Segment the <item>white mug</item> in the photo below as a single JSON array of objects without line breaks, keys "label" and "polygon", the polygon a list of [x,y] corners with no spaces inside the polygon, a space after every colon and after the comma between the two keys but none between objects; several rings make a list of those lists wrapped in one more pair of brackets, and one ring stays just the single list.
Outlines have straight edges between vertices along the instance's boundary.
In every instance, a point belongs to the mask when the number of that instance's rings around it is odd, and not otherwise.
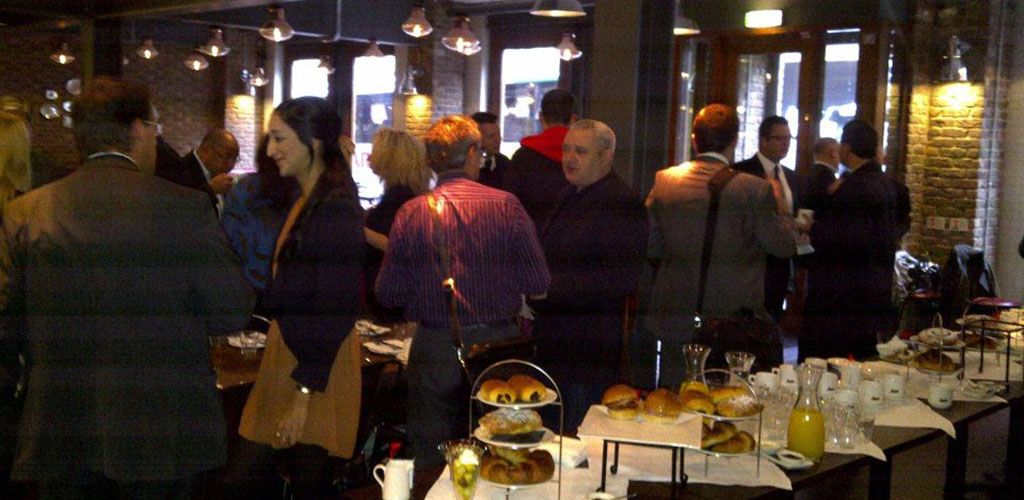
[{"label": "white mug", "polygon": [[798,389],[799,384],[795,368],[792,364],[783,364],[778,367],[771,370],[773,374],[778,374],[780,386],[785,389],[794,390]]},{"label": "white mug", "polygon": [[748,376],[748,379],[751,384],[755,386],[764,388],[773,391],[779,386],[779,377],[775,373],[763,371]]},{"label": "white mug", "polygon": [[809,357],[804,359],[804,363],[813,367],[819,368],[823,371],[828,371],[828,362],[824,358],[814,357]]},{"label": "white mug", "polygon": [[863,407],[875,407],[881,405],[883,398],[882,386],[877,381],[869,380],[860,382],[858,390],[860,397],[860,402]]},{"label": "white mug", "polygon": [[859,399],[859,394],[855,391],[848,389],[837,389],[834,394],[833,401],[844,406],[856,406]]},{"label": "white mug", "polygon": [[835,373],[829,372],[823,372],[819,381],[817,389],[818,397],[825,400],[829,400],[833,397],[837,387],[838,381],[838,377]]},{"label": "white mug", "polygon": [[951,407],[953,399],[953,392],[954,388],[951,384],[939,382],[930,384],[927,398],[929,405],[936,409],[947,409]]},{"label": "white mug", "polygon": [[906,379],[904,375],[900,374],[887,374],[882,377],[882,381],[884,396],[885,400],[902,400],[905,396],[905,389]]},{"label": "white mug", "polygon": [[862,373],[861,366],[857,363],[850,363],[839,368],[842,384],[845,389],[858,390],[862,377]]},{"label": "white mug", "polygon": [[[379,483],[382,488],[382,500],[408,500],[411,496],[411,490],[413,483],[414,468],[413,464],[413,460],[397,459],[391,459],[386,464],[379,464],[374,467],[373,472],[374,479]],[[382,478],[378,472],[384,473]]]}]

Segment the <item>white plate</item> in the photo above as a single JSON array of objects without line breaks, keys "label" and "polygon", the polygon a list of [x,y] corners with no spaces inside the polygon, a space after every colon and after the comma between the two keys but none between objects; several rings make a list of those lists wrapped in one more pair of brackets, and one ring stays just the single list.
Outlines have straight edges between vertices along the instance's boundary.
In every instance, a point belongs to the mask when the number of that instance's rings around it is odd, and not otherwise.
[{"label": "white plate", "polygon": [[385,356],[392,356],[401,352],[401,348],[397,348],[387,344],[371,341],[367,341],[363,345],[366,349],[373,353]]},{"label": "white plate", "polygon": [[359,320],[355,322],[354,327],[357,333],[362,336],[377,336],[382,335],[391,331],[391,328],[374,324],[368,320]]},{"label": "white plate", "polygon": [[776,457],[767,453],[761,453],[767,459],[785,470],[793,471],[804,470],[808,469],[814,466],[814,461],[806,460],[800,463],[784,462]]},{"label": "white plate", "polygon": [[517,485],[509,484],[504,484],[487,480],[482,475],[477,479],[480,483],[501,489],[513,490],[518,490],[527,489],[543,485],[551,481],[555,477],[553,476],[547,480],[539,483],[529,484],[521,484]]},{"label": "white plate", "polygon": [[482,427],[477,427],[473,434],[474,437],[487,444],[512,449],[519,449],[535,447],[545,442],[552,441],[555,435],[549,428],[542,428],[544,433],[540,440],[533,442],[519,443],[515,443],[493,440],[489,432]]},{"label": "white plate", "polygon": [[[932,343],[931,340],[922,339],[917,335],[913,335],[908,339],[911,343],[915,343],[921,345],[931,348],[939,348],[939,342]],[[953,342],[942,345],[943,350],[957,350],[965,346],[964,342],[958,338],[953,341]]]},{"label": "white plate", "polygon": [[[235,348],[244,349],[261,349],[265,347],[266,339],[266,334],[259,332],[243,332],[228,337],[227,340],[228,344]],[[241,335],[247,335],[250,340],[248,345],[243,343]]]},{"label": "white plate", "polygon": [[481,402],[490,406],[496,407],[517,409],[534,408],[542,407],[552,403],[557,400],[557,394],[551,389],[547,387],[545,398],[539,402],[533,403],[517,403],[507,404],[497,403],[486,401],[481,395],[479,391],[475,397]]}]

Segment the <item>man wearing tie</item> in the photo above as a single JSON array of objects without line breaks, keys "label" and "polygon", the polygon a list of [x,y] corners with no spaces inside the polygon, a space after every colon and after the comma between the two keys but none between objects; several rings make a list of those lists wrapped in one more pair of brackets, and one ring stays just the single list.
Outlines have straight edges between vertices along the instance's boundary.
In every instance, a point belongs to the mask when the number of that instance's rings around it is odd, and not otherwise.
[{"label": "man wearing tie", "polygon": [[477,123],[482,137],[481,141],[485,154],[481,166],[478,182],[491,188],[502,189],[505,174],[510,159],[499,152],[502,140],[500,128],[497,122],[498,118],[495,114],[481,111],[473,114],[471,118]]},{"label": "man wearing tie", "polygon": [[180,169],[174,170],[157,168],[156,175],[181,185],[206,192],[219,216],[223,206],[222,195],[226,194],[234,183],[234,178],[227,174],[234,168],[239,154],[239,145],[233,134],[222,128],[214,128],[204,138],[200,146],[182,158]]},{"label": "man wearing tie", "polygon": [[[785,207],[784,213],[793,217],[798,205],[799,195],[799,181],[796,173],[787,168],[783,168],[779,162],[786,156],[789,150],[791,138],[790,128],[786,119],[779,116],[770,116],[763,121],[759,128],[759,149],[756,155],[733,166],[735,170],[753,175],[768,180],[777,194],[781,191],[782,197],[776,196],[784,201]],[[778,258],[768,254],[767,259],[764,294],[765,308],[778,323],[782,316],[783,305],[792,275],[792,262],[790,258]]]}]

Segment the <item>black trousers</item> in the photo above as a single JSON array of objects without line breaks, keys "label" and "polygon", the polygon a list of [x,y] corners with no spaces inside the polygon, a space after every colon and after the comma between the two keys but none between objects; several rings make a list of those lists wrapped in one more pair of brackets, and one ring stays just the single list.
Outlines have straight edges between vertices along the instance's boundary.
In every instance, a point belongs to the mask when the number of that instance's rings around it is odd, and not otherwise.
[{"label": "black trousers", "polygon": [[241,438],[238,451],[226,468],[223,481],[221,498],[244,500],[281,499],[286,477],[287,485],[295,500],[312,500],[333,499],[338,497],[338,493],[333,484],[334,474],[331,460],[326,450],[320,446],[300,444],[286,449],[277,450],[268,445],[260,444]]},{"label": "black trousers", "polygon": [[[468,383],[454,352],[451,330],[447,328],[429,328],[420,326],[415,334],[410,353],[408,376],[409,395],[408,426],[409,435],[414,453],[416,470],[444,464],[444,459],[437,447],[447,440],[468,437]],[[518,327],[513,321],[506,325],[494,327],[478,326],[469,326],[462,329],[463,340],[469,344],[493,341],[513,337],[519,334]]]},{"label": "black trousers", "polygon": [[89,473],[80,478],[58,481],[39,481],[39,500],[189,500],[195,497],[195,478],[191,476],[177,480],[163,481],[115,481],[97,473]]}]

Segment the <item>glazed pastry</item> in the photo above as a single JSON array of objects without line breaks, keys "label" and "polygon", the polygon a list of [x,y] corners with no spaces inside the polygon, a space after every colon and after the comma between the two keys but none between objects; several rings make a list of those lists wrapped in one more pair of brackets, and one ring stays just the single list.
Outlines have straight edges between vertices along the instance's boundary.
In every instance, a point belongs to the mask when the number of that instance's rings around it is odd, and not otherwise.
[{"label": "glazed pastry", "polygon": [[523,410],[507,408],[502,408],[484,415],[478,423],[493,436],[512,435],[528,433],[538,430],[542,427],[542,421],[540,416],[536,411],[530,410]]},{"label": "glazed pastry", "polygon": [[756,442],[752,436],[745,431],[741,431],[727,440],[715,445],[711,446],[710,450],[717,453],[746,453],[754,450],[756,446]]},{"label": "glazed pastry", "polygon": [[489,454],[484,456],[481,465],[481,475],[487,480],[495,483],[511,485],[536,484],[549,480],[554,475],[554,462],[551,454],[543,450],[533,450],[524,455],[520,454],[514,455],[524,457],[519,463],[514,463],[505,458],[503,453],[496,448],[496,454]]},{"label": "glazed pastry", "polygon": [[514,392],[519,402],[530,403],[537,403],[544,400],[547,389],[541,382],[529,376],[523,375],[515,375],[508,380],[508,384]]},{"label": "glazed pastry", "polygon": [[709,395],[710,397],[715,404],[727,399],[739,396],[748,395],[748,390],[741,386],[726,386],[710,390]]},{"label": "glazed pastry", "polygon": [[700,392],[705,394],[709,394],[709,388],[704,382],[696,381],[683,382],[678,393],[682,396],[684,392],[689,391],[693,391]]},{"label": "glazed pastry", "polygon": [[503,404],[511,404],[515,402],[516,398],[515,392],[512,389],[506,382],[495,379],[490,379],[481,384],[480,391],[480,397],[487,402]]},{"label": "glazed pastry", "polygon": [[730,422],[723,421],[721,422],[715,422],[713,426],[709,429],[706,435],[702,435],[701,447],[707,449],[720,443],[726,442],[735,436],[738,432],[736,426]]},{"label": "glazed pastry", "polygon": [[751,416],[757,414],[762,410],[763,406],[755,400],[756,399],[748,394],[743,394],[745,395],[733,397],[720,401],[715,405],[717,413],[722,416],[734,418]]},{"label": "glazed pastry", "polygon": [[686,408],[692,411],[712,415],[715,413],[715,405],[708,395],[701,392],[689,390],[684,392],[681,396],[681,401]]}]

